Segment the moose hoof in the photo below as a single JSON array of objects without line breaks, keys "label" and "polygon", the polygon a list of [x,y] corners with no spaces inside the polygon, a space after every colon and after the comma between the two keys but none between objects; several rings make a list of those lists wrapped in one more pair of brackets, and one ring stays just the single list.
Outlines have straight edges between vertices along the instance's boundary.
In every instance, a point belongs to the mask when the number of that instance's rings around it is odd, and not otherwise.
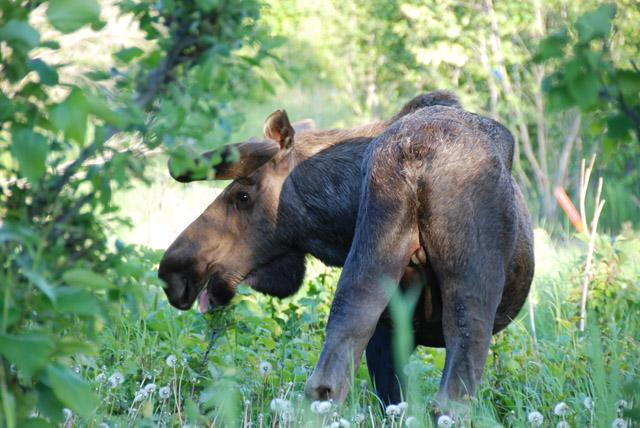
[{"label": "moose hoof", "polygon": [[307,382],[305,386],[305,393],[308,398],[312,400],[328,400],[332,398],[332,394],[333,388],[325,382],[316,382],[312,376]]}]

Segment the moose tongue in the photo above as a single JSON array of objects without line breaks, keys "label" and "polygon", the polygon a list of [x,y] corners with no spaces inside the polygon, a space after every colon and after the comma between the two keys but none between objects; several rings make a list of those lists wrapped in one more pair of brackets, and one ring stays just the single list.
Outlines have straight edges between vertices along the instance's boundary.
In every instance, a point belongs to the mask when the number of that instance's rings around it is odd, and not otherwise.
[{"label": "moose tongue", "polygon": [[210,305],[208,293],[208,290],[205,288],[200,294],[198,298],[198,306],[201,312],[203,313],[207,313],[209,309]]}]

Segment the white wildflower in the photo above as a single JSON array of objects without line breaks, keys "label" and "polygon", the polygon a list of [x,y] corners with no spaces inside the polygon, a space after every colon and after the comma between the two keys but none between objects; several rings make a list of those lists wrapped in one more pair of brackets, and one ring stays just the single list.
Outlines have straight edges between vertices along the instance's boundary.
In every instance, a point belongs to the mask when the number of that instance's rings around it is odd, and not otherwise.
[{"label": "white wildflower", "polygon": [[324,414],[329,412],[331,408],[331,402],[329,401],[314,401],[313,403],[312,401],[310,408],[312,412],[320,414]]},{"label": "white wildflower", "polygon": [[135,394],[133,402],[135,403],[141,401],[143,401],[148,398],[149,395],[145,388],[141,388],[143,389],[138,390]]},{"label": "white wildflower", "polygon": [[569,413],[570,408],[567,404],[563,402],[558,402],[554,407],[554,414],[558,416],[564,417],[565,416]]},{"label": "white wildflower", "polygon": [[175,368],[177,362],[177,358],[174,354],[170,355],[166,358],[166,364],[171,368]]},{"label": "white wildflower", "polygon": [[611,428],[627,428],[627,423],[624,419],[620,418],[615,418],[617,419],[614,419],[611,426],[613,427]]},{"label": "white wildflower", "polygon": [[397,404],[397,405],[401,412],[405,412],[406,411],[408,407],[408,403],[403,401]]},{"label": "white wildflower", "polygon": [[111,387],[112,388],[116,388],[121,385],[124,381],[124,376],[118,371],[116,371],[109,377],[108,382],[110,383]]},{"label": "white wildflower", "polygon": [[362,414],[357,414],[354,418],[354,422],[357,424],[364,422],[365,418],[366,417]]},{"label": "white wildflower", "polygon": [[145,385],[144,390],[148,393],[146,394],[151,395],[156,391],[157,387],[156,384],[152,383]]},{"label": "white wildflower", "polygon": [[272,369],[272,364],[267,361],[261,361],[259,365],[259,372],[260,372],[262,376],[266,376],[270,373]]},{"label": "white wildflower", "polygon": [[340,418],[338,422],[339,423],[339,427],[344,428],[350,428],[351,425],[349,421],[343,418]]},{"label": "white wildflower", "polygon": [[560,421],[556,426],[556,428],[570,428],[570,427],[569,423],[565,421]]},{"label": "white wildflower", "polygon": [[106,379],[106,375],[104,373],[100,373],[95,377],[95,381],[99,383],[103,383]]},{"label": "white wildflower", "polygon": [[536,411],[531,411],[533,412],[529,412],[527,418],[529,423],[534,426],[539,426],[543,425],[544,417],[540,412]]},{"label": "white wildflower", "polygon": [[438,418],[437,422],[437,426],[440,427],[452,427],[453,425],[453,419],[447,415],[443,415]]},{"label": "white wildflower", "polygon": [[591,410],[593,409],[593,400],[589,397],[587,397],[583,400],[583,404],[586,409]]},{"label": "white wildflower", "polygon": [[169,386],[165,386],[161,388],[160,387],[158,394],[159,392],[159,396],[161,399],[165,399],[169,397],[170,395],[170,390]]},{"label": "white wildflower", "polygon": [[622,399],[617,402],[617,405],[619,409],[628,408],[628,402],[626,400]]},{"label": "white wildflower", "polygon": [[73,417],[73,413],[70,409],[66,408],[63,408],[63,415],[65,420],[69,420],[70,419]]},{"label": "white wildflower", "polygon": [[627,421],[621,418],[615,418],[611,424],[611,428],[627,428]]},{"label": "white wildflower", "polygon": [[414,416],[409,416],[405,421],[405,423],[406,427],[410,428],[419,426],[419,422],[417,418]]},{"label": "white wildflower", "polygon": [[388,416],[392,416],[392,417],[400,415],[402,412],[399,406],[397,405],[391,404],[386,407],[386,413]]},{"label": "white wildflower", "polygon": [[276,412],[283,413],[288,413],[291,409],[291,403],[287,400],[279,398],[275,398],[271,401],[270,406],[271,410]]}]

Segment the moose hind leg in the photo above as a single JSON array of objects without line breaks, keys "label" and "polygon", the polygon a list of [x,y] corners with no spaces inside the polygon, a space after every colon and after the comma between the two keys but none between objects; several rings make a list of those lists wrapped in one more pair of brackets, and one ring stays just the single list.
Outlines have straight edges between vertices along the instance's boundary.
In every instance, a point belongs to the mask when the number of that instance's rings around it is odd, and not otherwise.
[{"label": "moose hind leg", "polygon": [[[513,230],[509,221],[501,225],[497,225],[492,220],[484,222],[476,217],[475,221],[465,224],[457,223],[464,232],[453,239],[446,241],[435,239],[439,244],[434,246],[430,251],[435,272],[439,279],[442,301],[442,326],[446,349],[445,365],[437,398],[438,404],[448,408],[452,401],[457,401],[474,395],[483,373],[498,307],[504,289],[506,274],[506,264],[513,247]],[[503,232],[500,239],[495,239],[497,226]]]},{"label": "moose hind leg", "polygon": [[[450,400],[456,401],[463,399],[474,394],[481,379],[488,352],[498,302],[500,294],[496,296],[485,295],[481,285],[471,279],[467,281],[452,279],[444,281],[443,300],[443,317],[442,322],[446,348],[446,356],[444,369],[437,398],[439,404],[448,407]],[[496,278],[496,288],[502,289],[500,279]]]}]

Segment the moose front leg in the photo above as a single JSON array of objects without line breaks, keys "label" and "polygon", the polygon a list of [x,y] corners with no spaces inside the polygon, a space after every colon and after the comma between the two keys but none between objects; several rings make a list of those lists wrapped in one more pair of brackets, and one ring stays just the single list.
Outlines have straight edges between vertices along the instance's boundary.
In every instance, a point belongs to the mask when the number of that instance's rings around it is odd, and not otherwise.
[{"label": "moose front leg", "polygon": [[392,332],[390,327],[379,321],[373,335],[367,344],[366,353],[367,367],[377,395],[385,406],[389,404],[400,402],[402,397],[402,389],[400,373],[398,373],[393,354]]}]

